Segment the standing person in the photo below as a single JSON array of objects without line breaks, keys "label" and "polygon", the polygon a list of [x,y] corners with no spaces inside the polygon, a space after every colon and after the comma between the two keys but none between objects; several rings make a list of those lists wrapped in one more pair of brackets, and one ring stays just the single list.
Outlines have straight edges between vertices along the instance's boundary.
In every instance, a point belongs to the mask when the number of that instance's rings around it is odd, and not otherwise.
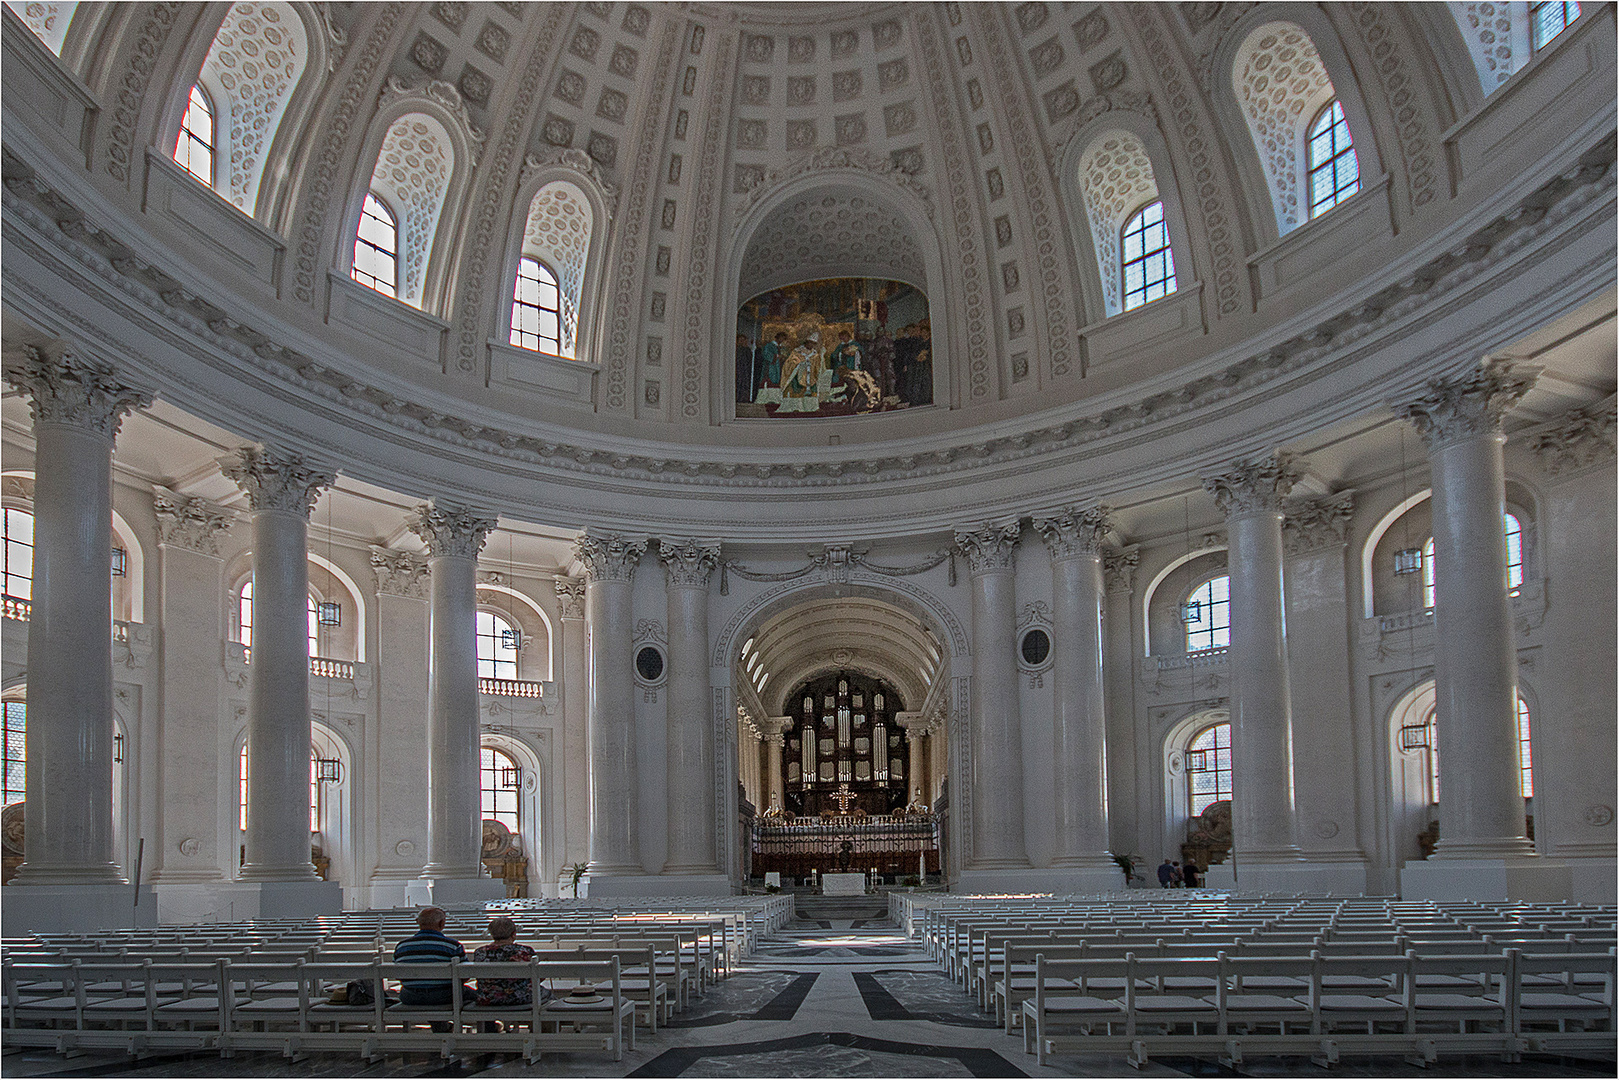
[{"label": "standing person", "polygon": [[779,388],[781,383],[782,356],[787,350],[786,341],[787,333],[778,331],[771,340],[760,348],[760,364],[761,372],[758,383],[758,389],[771,388]]},{"label": "standing person", "polygon": [[[514,921],[507,917],[498,917],[491,920],[487,928],[492,943],[475,949],[472,958],[473,962],[529,962],[536,956],[530,947],[516,943],[517,927]],[[477,1002],[479,1006],[512,1006],[533,1004],[532,983],[529,979],[481,979],[477,980]],[[541,998],[542,1002],[550,997],[550,993],[542,988]]]},{"label": "standing person", "polygon": [[[444,935],[447,913],[441,908],[429,905],[417,914],[418,932],[398,943],[394,951],[394,962],[399,963],[446,963],[454,959],[466,960],[466,953],[461,943]],[[400,1002],[407,1006],[427,1006],[450,1005],[452,1001],[451,983],[447,980],[402,980]]]},{"label": "standing person", "polygon": [[738,403],[750,403],[754,400],[757,381],[755,370],[754,351],[744,334],[739,333],[736,337],[736,366],[735,377],[736,399]]},{"label": "standing person", "polygon": [[1172,879],[1175,873],[1174,868],[1170,860],[1167,857],[1162,864],[1157,868],[1157,876],[1162,888],[1170,888]]},{"label": "standing person", "polygon": [[1183,879],[1185,888],[1192,889],[1198,887],[1198,879],[1199,869],[1194,862],[1188,861],[1183,868]]},{"label": "standing person", "polygon": [[1171,880],[1169,886],[1171,888],[1180,888],[1183,884],[1183,872],[1178,860],[1171,861]]}]

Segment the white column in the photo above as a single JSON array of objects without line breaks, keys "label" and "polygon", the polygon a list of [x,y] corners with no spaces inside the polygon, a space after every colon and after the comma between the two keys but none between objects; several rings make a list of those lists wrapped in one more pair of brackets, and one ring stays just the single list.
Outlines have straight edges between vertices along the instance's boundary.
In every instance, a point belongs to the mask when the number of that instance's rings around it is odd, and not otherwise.
[{"label": "white column", "polygon": [[247,829],[245,861],[237,878],[253,882],[306,882],[318,880],[310,859],[309,789],[311,748],[309,677],[307,533],[309,516],[323,489],[335,482],[335,473],[312,465],[295,453],[250,445],[219,461],[223,472],[247,493],[251,509],[252,539],[253,625],[249,672]]},{"label": "white column", "polygon": [[1146,734],[1137,730],[1134,715],[1133,627],[1136,619],[1133,601],[1134,577],[1140,553],[1134,546],[1121,549],[1106,549],[1102,555],[1108,607],[1104,622],[1106,641],[1103,655],[1114,659],[1103,666],[1110,732],[1108,738],[1109,824],[1112,850],[1131,851],[1140,847],[1138,822],[1153,820],[1151,784],[1137,782],[1137,762],[1154,756],[1143,750],[1138,758],[1137,739],[1145,744]]},{"label": "white column", "polygon": [[[17,886],[94,886],[123,884],[124,878],[114,859],[112,797],[113,739],[113,680],[111,650],[111,458],[118,429],[126,413],[149,404],[152,395],[123,383],[111,366],[68,354],[52,357],[28,347],[5,370],[6,380],[29,397],[35,438],[34,562],[27,658],[25,860],[14,879]],[[19,898],[8,889],[7,908]]]},{"label": "white column", "polygon": [[1106,722],[1103,677],[1102,622],[1103,582],[1100,544],[1113,526],[1106,506],[1082,510],[1070,509],[1033,521],[1051,553],[1053,580],[1053,638],[1055,758],[1055,845],[1052,866],[1102,869],[1112,882],[1118,873],[1108,849],[1108,816],[1106,790]]},{"label": "white column", "polygon": [[435,880],[435,901],[443,902],[437,881],[479,879],[488,876],[480,860],[482,833],[479,769],[479,707],[476,638],[476,592],[477,556],[497,521],[467,508],[437,500],[418,506],[406,525],[427,545],[430,578],[428,716],[428,812],[429,858],[422,875]]},{"label": "white column", "polygon": [[[1301,856],[1295,843],[1290,686],[1288,673],[1283,580],[1282,501],[1302,473],[1289,456],[1280,453],[1233,465],[1231,471],[1202,480],[1227,518],[1230,583],[1230,643],[1228,662],[1231,678],[1233,833],[1239,876],[1249,867],[1298,861]],[[1258,878],[1238,879],[1246,887],[1254,887]]]},{"label": "white column", "polygon": [[575,555],[586,567],[586,616],[590,632],[589,748],[590,754],[591,857],[590,870],[594,889],[604,877],[644,875],[636,829],[638,809],[632,642],[632,580],[637,565],[646,548],[646,542],[615,536],[585,536],[576,542]]},{"label": "white column", "polygon": [[794,722],[790,716],[764,718],[757,725],[762,734],[761,739],[764,762],[763,806],[761,812],[776,808],[785,809],[785,791],[783,775],[784,733]]},{"label": "white column", "polygon": [[708,587],[721,551],[718,542],[660,541],[658,552],[666,572],[669,665],[666,751],[668,847],[663,874],[718,874],[715,810],[715,757],[708,652]]},{"label": "white column", "polygon": [[588,862],[590,857],[590,826],[588,713],[590,660],[585,608],[586,583],[583,578],[557,578],[554,585],[561,616],[561,676],[558,682],[561,688],[563,728],[562,737],[564,768],[562,777],[564,813],[564,866]]},{"label": "white column", "polygon": [[[1028,868],[1024,831],[1022,742],[1015,654],[1015,552],[1020,526],[1015,523],[956,532],[956,543],[968,560],[972,582],[973,674],[971,697],[972,740],[971,815],[973,850],[967,869],[994,870]],[[964,793],[953,793],[953,803],[958,806]]]}]

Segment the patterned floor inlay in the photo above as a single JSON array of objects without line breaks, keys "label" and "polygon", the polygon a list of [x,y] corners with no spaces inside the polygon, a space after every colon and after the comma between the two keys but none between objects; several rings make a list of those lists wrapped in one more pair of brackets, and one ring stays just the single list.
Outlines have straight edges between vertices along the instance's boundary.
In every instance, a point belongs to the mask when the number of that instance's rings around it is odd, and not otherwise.
[{"label": "patterned floor inlay", "polygon": [[819,974],[784,971],[741,971],[689,1004],[686,1010],[666,1024],[672,1028],[709,1027],[739,1021],[779,1021],[792,1019],[817,980]]},{"label": "patterned floor inlay", "polygon": [[635,1077],[679,1077],[691,1069],[694,1075],[709,1077],[1021,1077],[1028,1076],[999,1054],[989,1049],[903,1043],[840,1032],[811,1034],[758,1043],[671,1049],[628,1075]]},{"label": "patterned floor inlay", "polygon": [[924,1020],[959,1027],[996,1029],[1000,1026],[990,1016],[977,1012],[972,1001],[954,984],[940,975],[924,972],[880,970],[868,973],[855,971],[852,975],[872,1020],[880,1021]]}]

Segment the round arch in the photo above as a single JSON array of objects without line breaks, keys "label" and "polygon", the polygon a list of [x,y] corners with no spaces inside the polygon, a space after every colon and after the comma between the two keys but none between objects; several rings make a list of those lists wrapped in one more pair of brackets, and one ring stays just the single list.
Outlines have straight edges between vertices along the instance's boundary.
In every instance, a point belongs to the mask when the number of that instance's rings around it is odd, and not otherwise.
[{"label": "round arch", "polygon": [[549,758],[515,733],[493,732],[486,727],[480,734],[480,749],[495,749],[507,755],[522,771],[519,804],[519,833],[527,863],[527,877],[532,892],[535,885],[543,886],[554,878],[550,864],[550,853],[557,850],[556,823],[559,815],[544,803],[552,789]]},{"label": "round arch", "polygon": [[1188,784],[1184,753],[1196,736],[1213,726],[1232,723],[1229,707],[1222,705],[1213,707],[1194,706],[1167,729],[1160,744],[1160,770],[1164,793],[1163,806],[1164,836],[1166,845],[1185,832],[1186,823],[1190,820]]},{"label": "round arch", "polygon": [[[311,757],[339,760],[339,779],[319,785],[317,818],[320,828],[311,831],[313,846],[315,836],[329,862],[328,879],[344,885],[346,890],[358,887],[356,839],[358,832],[352,795],[357,788],[354,776],[355,756],[351,746],[335,727],[322,718],[311,717]],[[235,839],[229,849],[238,853],[244,841],[241,826],[242,777],[240,769],[248,731],[244,724],[236,733],[230,760],[231,791],[229,820]],[[239,867],[239,859],[233,854],[230,861],[233,878]]]},{"label": "round arch", "polygon": [[[1143,591],[1141,614],[1143,627],[1151,628],[1150,612],[1155,594],[1160,585],[1176,570],[1197,558],[1210,554],[1229,550],[1226,544],[1204,546],[1190,551],[1172,560],[1157,572]],[[1144,655],[1151,655],[1151,632],[1145,635],[1144,648]]]}]

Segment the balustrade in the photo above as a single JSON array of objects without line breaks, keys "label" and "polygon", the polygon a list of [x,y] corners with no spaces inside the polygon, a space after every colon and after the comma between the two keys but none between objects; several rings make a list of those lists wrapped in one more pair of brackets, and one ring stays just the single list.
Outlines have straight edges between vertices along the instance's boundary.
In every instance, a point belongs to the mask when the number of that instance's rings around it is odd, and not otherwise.
[{"label": "balustrade", "polygon": [[486,678],[479,678],[478,683],[480,693],[489,695],[526,698],[544,698],[544,684],[538,681]]},{"label": "balustrade", "polygon": [[30,620],[31,610],[31,601],[6,595],[3,598],[3,618],[26,622]]},{"label": "balustrade", "polygon": [[790,820],[756,819],[752,827],[752,873],[756,876],[774,870],[793,877],[807,876],[811,870],[826,871],[875,868],[879,872],[916,873],[920,856],[931,874],[939,871],[939,821],[934,815],[878,816],[833,815]]}]

